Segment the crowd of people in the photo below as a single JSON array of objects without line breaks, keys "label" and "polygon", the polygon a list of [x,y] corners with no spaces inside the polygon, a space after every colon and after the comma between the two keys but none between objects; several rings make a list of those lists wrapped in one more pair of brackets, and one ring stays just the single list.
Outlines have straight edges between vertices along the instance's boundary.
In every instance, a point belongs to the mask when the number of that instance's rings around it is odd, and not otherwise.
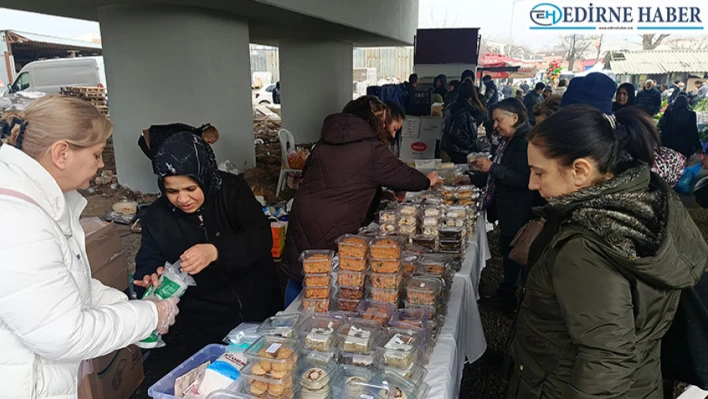
[{"label": "crowd of people", "polygon": [[[10,397],[76,397],[80,361],[95,358],[144,339],[154,330],[164,333],[177,321],[183,328],[185,345],[191,353],[219,341],[240,322],[261,321],[291,303],[301,291],[303,276],[299,255],[306,249],[335,249],[337,238],[370,223],[387,187],[395,192],[424,190],[442,183],[436,172],[425,175],[397,158],[390,149],[407,114],[400,102],[384,102],[373,96],[362,96],[324,119],[321,137],[307,161],[291,211],[281,268],[288,280],[284,299],[271,253],[272,239],[269,222],[244,178],[219,171],[211,147],[220,137],[214,126],[156,125],[142,132],[138,144],[151,161],[161,195],[142,218],[142,243],[136,258],[135,287],[139,292],[157,284],[165,264],[178,262],[197,282],[178,300],[133,300],[91,278],[79,216],[87,202],[76,190],[85,189],[103,164],[102,153],[114,127],[90,103],[69,97],[46,96],[7,119],[11,132],[10,145],[0,146],[0,274],[0,370],[7,378],[3,388]],[[433,91],[445,104],[440,150],[455,163],[467,163],[467,154],[488,149],[492,157],[477,159],[474,170],[457,179],[459,184],[476,184],[487,189],[481,202],[490,222],[498,222],[505,277],[494,295],[480,299],[483,306],[498,306],[517,319],[510,339],[508,367],[505,371],[506,398],[638,398],[662,396],[662,339],[672,324],[683,291],[696,285],[707,269],[708,245],[671,187],[675,171],[684,169],[686,157],[701,150],[688,95],[670,93],[671,104],[657,126],[650,118],[662,96],[650,80],[638,94],[630,83],[618,85],[606,75],[594,73],[552,86],[522,84],[516,93],[508,82],[499,89],[488,75],[476,87],[474,71],[463,71],[459,81],[436,76]],[[419,81],[413,74],[405,84],[390,88],[393,95],[414,95]],[[521,235],[529,245],[524,255],[515,254]],[[532,232],[529,222],[542,227]]]}]

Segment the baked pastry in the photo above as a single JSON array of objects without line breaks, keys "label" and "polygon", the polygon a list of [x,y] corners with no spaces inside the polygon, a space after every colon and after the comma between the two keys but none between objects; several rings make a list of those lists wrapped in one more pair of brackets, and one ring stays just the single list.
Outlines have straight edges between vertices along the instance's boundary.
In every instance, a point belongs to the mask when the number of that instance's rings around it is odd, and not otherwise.
[{"label": "baked pastry", "polygon": [[352,312],[356,310],[360,303],[360,299],[353,300],[345,299],[338,299],[338,309],[341,311]]},{"label": "baked pastry", "polygon": [[364,283],[365,274],[362,272],[358,272],[344,271],[345,270],[338,272],[338,282],[339,286],[348,287],[362,287]]},{"label": "baked pastry", "polygon": [[304,273],[315,274],[330,273],[332,266],[332,257],[330,254],[320,253],[315,253],[311,254],[303,254],[303,260],[302,262]]},{"label": "baked pastry", "polygon": [[250,386],[250,392],[255,395],[259,396],[265,394],[268,389],[268,385],[266,382],[258,380],[252,380]]},{"label": "baked pastry", "polygon": [[417,230],[417,226],[415,225],[402,225],[398,227],[398,232],[403,235],[411,235],[415,234]]},{"label": "baked pastry", "polygon": [[425,208],[423,213],[424,217],[437,217],[441,216],[441,212],[442,213],[440,209],[436,207],[429,207]]},{"label": "baked pastry", "polygon": [[338,240],[339,248],[339,252],[340,256],[352,257],[359,258],[363,258],[367,256],[368,250],[368,242],[365,238],[358,236],[346,236]]},{"label": "baked pastry", "polygon": [[436,216],[427,216],[423,218],[423,226],[437,226],[439,222],[439,218]]},{"label": "baked pastry", "polygon": [[424,226],[421,231],[422,235],[434,237],[438,237],[439,235],[439,228],[436,224],[435,226]]},{"label": "baked pastry", "polygon": [[356,299],[356,300],[364,298],[364,292],[363,287],[359,288],[352,288],[340,287],[338,292],[339,298],[347,299],[352,300]]},{"label": "baked pastry", "polygon": [[313,328],[308,334],[305,338],[305,344],[309,349],[322,352],[329,352],[334,345],[334,329],[330,327],[323,327],[321,328]]},{"label": "baked pastry", "polygon": [[390,289],[397,289],[401,281],[401,274],[396,274],[374,273],[370,275],[371,286],[375,288]]},{"label": "baked pastry", "polygon": [[396,333],[384,346],[383,360],[386,365],[401,369],[406,369],[410,367],[413,361],[414,347],[417,339],[413,336]]},{"label": "baked pastry", "polygon": [[397,215],[396,215],[395,211],[381,211],[379,219],[381,223],[396,223],[397,219]]},{"label": "baked pastry", "polygon": [[379,238],[373,243],[371,247],[371,257],[377,259],[396,259],[400,258],[401,248],[400,241],[390,238]]},{"label": "baked pastry", "polygon": [[393,399],[406,399],[408,398],[407,394],[403,392],[400,388],[396,387],[393,387]]},{"label": "baked pastry", "polygon": [[367,266],[367,259],[363,258],[340,257],[339,262],[339,266],[342,270],[351,271],[358,271],[360,272],[365,270]]},{"label": "baked pastry", "polygon": [[324,274],[306,274],[304,280],[305,286],[315,287],[330,286],[330,273]]},{"label": "baked pastry", "polygon": [[371,259],[371,268],[373,272],[378,273],[396,273],[400,270],[401,264],[401,260],[389,260],[385,259]]},{"label": "baked pastry", "polygon": [[409,205],[402,205],[399,211],[400,215],[405,216],[416,216],[418,213],[418,208],[417,206]]},{"label": "baked pastry", "polygon": [[389,319],[388,314],[384,311],[371,307],[366,310],[362,315],[362,318],[366,320],[373,320],[379,323],[384,323]]},{"label": "baked pastry", "polygon": [[329,298],[325,299],[303,298],[302,300],[303,308],[309,310],[313,310],[318,313],[325,313],[329,311],[330,302]]},{"label": "baked pastry", "polygon": [[416,226],[418,221],[416,216],[401,216],[401,217],[398,222],[399,226]]},{"label": "baked pastry", "polygon": [[315,391],[320,390],[323,388],[329,388],[329,377],[327,373],[322,369],[317,367],[313,367],[305,371],[302,376],[301,381],[301,386],[304,388]]},{"label": "baked pastry", "polygon": [[396,231],[396,225],[392,223],[384,223],[380,225],[380,231],[383,233],[392,233]]},{"label": "baked pastry", "polygon": [[325,286],[323,287],[305,287],[304,298],[320,299],[327,299],[330,295],[330,286]]},{"label": "baked pastry", "polygon": [[360,328],[352,325],[349,329],[343,345],[343,349],[345,352],[356,353],[365,353],[369,351],[369,341],[371,337],[371,331],[364,328]]}]

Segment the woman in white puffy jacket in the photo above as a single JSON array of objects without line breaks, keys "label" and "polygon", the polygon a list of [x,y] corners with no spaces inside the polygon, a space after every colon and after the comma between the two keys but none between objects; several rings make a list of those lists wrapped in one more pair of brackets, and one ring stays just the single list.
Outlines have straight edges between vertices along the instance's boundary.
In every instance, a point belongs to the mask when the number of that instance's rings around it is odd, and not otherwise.
[{"label": "woman in white puffy jacket", "polygon": [[15,399],[39,398],[72,399],[77,396],[80,361],[101,356],[145,338],[155,329],[165,332],[176,314],[176,303],[171,301],[131,301],[120,291],[106,287],[92,277],[85,249],[85,235],[78,220],[87,202],[76,190],[88,188],[98,169],[103,166],[102,151],[112,131],[112,124],[89,103],[75,98],[49,96],[36,101],[23,112],[8,119],[11,129],[11,145],[5,144],[0,147],[0,382],[0,398]]}]

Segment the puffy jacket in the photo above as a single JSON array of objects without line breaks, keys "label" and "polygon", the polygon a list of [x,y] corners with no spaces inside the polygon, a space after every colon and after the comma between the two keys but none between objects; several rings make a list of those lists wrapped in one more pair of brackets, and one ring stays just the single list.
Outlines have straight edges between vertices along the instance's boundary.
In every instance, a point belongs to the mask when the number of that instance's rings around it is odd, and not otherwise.
[{"label": "puffy jacket", "polygon": [[637,164],[604,183],[550,201],[540,212],[548,221],[532,246],[529,257],[531,268],[510,351],[514,364],[506,398],[541,398],[586,399],[592,398],[663,399],[660,359],[661,340],[671,324],[678,305],[681,289],[695,285],[706,268],[708,246],[680,200],[657,175],[651,174],[647,165]]},{"label": "puffy jacket", "polygon": [[655,87],[649,90],[645,88],[639,91],[636,96],[636,106],[643,110],[646,113],[651,116],[655,115],[660,111],[661,107],[661,92]]},{"label": "puffy jacket", "polygon": [[63,194],[51,175],[37,162],[8,144],[0,147],[0,187],[17,191],[33,199],[42,209],[22,199],[0,195],[0,288],[0,379],[3,383],[0,397],[7,399],[34,398],[70,399],[77,397],[79,367],[81,360],[99,357],[147,337],[157,324],[157,313],[154,303],[130,300],[120,291],[106,287],[92,277],[85,248],[85,235],[78,219],[87,201],[76,191]]},{"label": "puffy jacket", "polygon": [[463,99],[459,98],[452,105],[445,109],[445,117],[440,147],[441,149],[449,153],[458,153],[467,154],[471,152],[477,151],[477,127],[484,122],[485,117],[485,113]]},{"label": "puffy jacket", "polygon": [[302,266],[299,260],[301,252],[308,249],[337,249],[336,239],[344,234],[357,232],[365,219],[379,188],[384,185],[397,191],[421,191],[429,188],[429,179],[422,173],[410,167],[396,157],[363,119],[355,115],[342,113],[328,116],[324,122],[321,139],[308,159],[304,172],[303,181],[295,198],[289,220],[284,257],[282,263],[284,273],[291,279],[302,281]]},{"label": "puffy jacket", "polygon": [[527,110],[528,119],[530,124],[533,125],[535,124],[535,116],[533,113],[533,108],[535,105],[543,102],[543,98],[541,94],[538,94],[534,91],[530,91],[525,95],[523,99],[523,103]]}]

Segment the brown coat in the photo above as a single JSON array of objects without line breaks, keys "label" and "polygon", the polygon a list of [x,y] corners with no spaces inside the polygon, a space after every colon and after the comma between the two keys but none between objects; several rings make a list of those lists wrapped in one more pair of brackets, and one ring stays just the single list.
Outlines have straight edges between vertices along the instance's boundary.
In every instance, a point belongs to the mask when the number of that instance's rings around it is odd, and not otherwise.
[{"label": "brown coat", "polygon": [[289,278],[299,281],[303,279],[299,254],[306,249],[336,249],[335,240],[343,234],[356,233],[364,220],[378,188],[383,186],[402,191],[421,191],[429,188],[429,181],[425,175],[401,162],[378,137],[364,120],[353,114],[332,114],[325,119],[321,138],[308,160],[303,180],[295,199],[289,221],[284,258],[282,263],[283,271]]}]

